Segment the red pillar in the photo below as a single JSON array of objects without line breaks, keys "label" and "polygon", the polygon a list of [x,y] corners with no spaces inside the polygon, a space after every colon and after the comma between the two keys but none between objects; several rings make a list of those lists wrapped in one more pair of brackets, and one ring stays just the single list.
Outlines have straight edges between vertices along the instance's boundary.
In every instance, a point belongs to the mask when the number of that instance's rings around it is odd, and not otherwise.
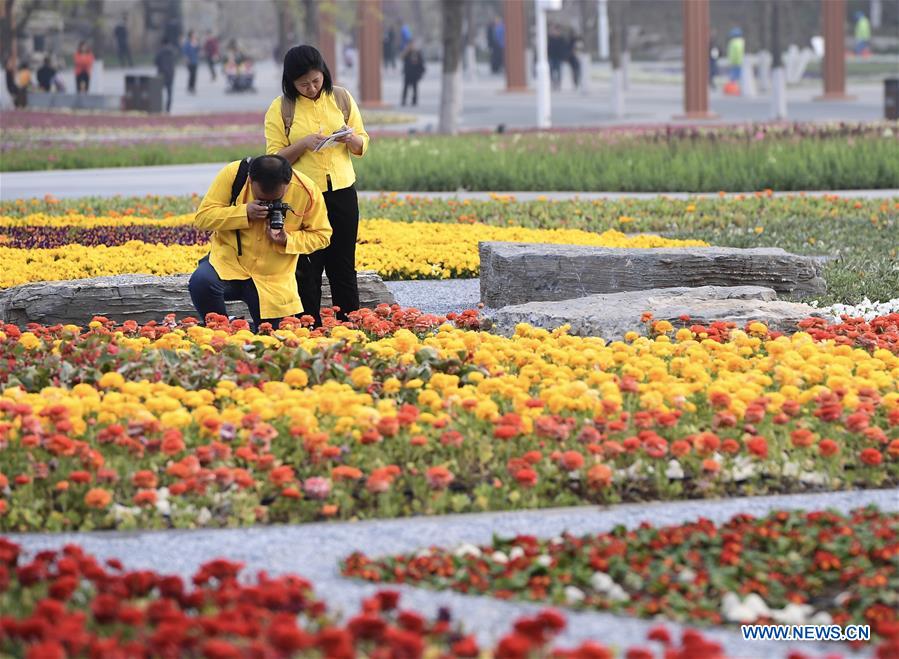
[{"label": "red pillar", "polygon": [[845,20],[846,4],[845,0],[822,0],[823,30],[825,43],[824,62],[824,94],[815,100],[847,100],[852,98],[846,95],[845,82]]},{"label": "red pillar", "polygon": [[334,0],[320,0],[318,30],[318,48],[322,55],[332,74],[333,82],[337,82],[336,74],[338,66],[335,36],[335,5]]},{"label": "red pillar", "polygon": [[684,115],[677,118],[690,119],[703,119],[715,117],[708,109],[709,68],[709,33],[710,25],[709,0],[683,0],[682,16],[683,20],[684,80]]},{"label": "red pillar", "polygon": [[382,107],[381,86],[382,32],[381,0],[359,0],[358,4],[359,34],[359,64],[361,105],[365,107]]},{"label": "red pillar", "polygon": [[507,92],[518,92],[527,90],[525,45],[526,41],[525,10],[524,0],[504,0],[505,47],[504,51]]}]

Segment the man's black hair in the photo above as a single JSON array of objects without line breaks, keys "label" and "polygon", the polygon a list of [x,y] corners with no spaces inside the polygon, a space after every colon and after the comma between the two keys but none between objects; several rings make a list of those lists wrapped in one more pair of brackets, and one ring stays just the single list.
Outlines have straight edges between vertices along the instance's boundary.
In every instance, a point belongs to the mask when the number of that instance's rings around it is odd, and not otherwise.
[{"label": "man's black hair", "polygon": [[252,159],[248,172],[250,180],[257,183],[264,194],[272,194],[277,192],[281,184],[290,184],[293,172],[290,164],[284,157],[277,155],[263,155]]},{"label": "man's black hair", "polygon": [[284,60],[282,80],[282,91],[287,98],[295,101],[300,94],[294,85],[295,80],[313,70],[322,72],[323,78],[322,92],[332,93],[333,87],[332,77],[328,67],[318,49],[309,45],[301,45],[289,49],[285,55]]}]

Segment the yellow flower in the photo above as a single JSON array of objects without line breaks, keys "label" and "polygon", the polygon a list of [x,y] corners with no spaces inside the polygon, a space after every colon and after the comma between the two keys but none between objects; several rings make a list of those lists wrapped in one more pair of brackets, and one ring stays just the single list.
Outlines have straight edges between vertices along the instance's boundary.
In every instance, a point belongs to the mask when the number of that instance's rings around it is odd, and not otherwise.
[{"label": "yellow flower", "polygon": [[283,381],[290,386],[298,388],[303,388],[307,386],[308,382],[308,375],[301,369],[295,368],[291,368],[284,374]]},{"label": "yellow flower", "polygon": [[373,382],[373,373],[372,369],[366,366],[358,366],[351,372],[350,377],[353,386],[358,389],[367,389]]},{"label": "yellow flower", "polygon": [[100,379],[98,383],[98,387],[105,389],[113,388],[118,389],[122,389],[125,384],[125,380],[122,374],[117,372],[106,372]]}]

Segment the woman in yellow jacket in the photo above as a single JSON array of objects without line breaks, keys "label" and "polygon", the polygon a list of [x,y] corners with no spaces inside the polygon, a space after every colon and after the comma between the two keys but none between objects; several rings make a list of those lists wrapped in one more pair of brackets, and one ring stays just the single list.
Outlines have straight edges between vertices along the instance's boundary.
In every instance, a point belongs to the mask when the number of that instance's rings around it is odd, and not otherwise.
[{"label": "woman in yellow jacket", "polygon": [[[355,266],[355,247],[358,233],[359,213],[352,156],[362,157],[368,148],[369,136],[365,131],[358,107],[347,90],[333,85],[331,74],[320,52],[312,46],[302,45],[290,49],[285,55],[282,82],[283,95],[272,102],[265,116],[266,153],[282,155],[298,170],[312,179],[322,190],[333,232],[330,245],[325,249],[300,258],[297,273],[300,295],[305,312],[315,318],[316,324],[320,326],[321,280],[323,270],[327,273],[334,305],[339,307],[338,319],[346,320],[346,314],[360,308]],[[348,128],[333,144],[317,150],[323,141],[334,132]]]}]

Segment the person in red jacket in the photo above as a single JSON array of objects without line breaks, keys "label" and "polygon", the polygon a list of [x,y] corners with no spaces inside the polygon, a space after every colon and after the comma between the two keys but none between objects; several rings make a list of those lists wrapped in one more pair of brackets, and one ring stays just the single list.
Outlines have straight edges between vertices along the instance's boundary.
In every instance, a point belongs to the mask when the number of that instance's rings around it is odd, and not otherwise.
[{"label": "person in red jacket", "polygon": [[88,93],[92,69],[95,59],[94,55],[86,41],[81,41],[74,56],[74,68],[76,87],[77,93]]}]

